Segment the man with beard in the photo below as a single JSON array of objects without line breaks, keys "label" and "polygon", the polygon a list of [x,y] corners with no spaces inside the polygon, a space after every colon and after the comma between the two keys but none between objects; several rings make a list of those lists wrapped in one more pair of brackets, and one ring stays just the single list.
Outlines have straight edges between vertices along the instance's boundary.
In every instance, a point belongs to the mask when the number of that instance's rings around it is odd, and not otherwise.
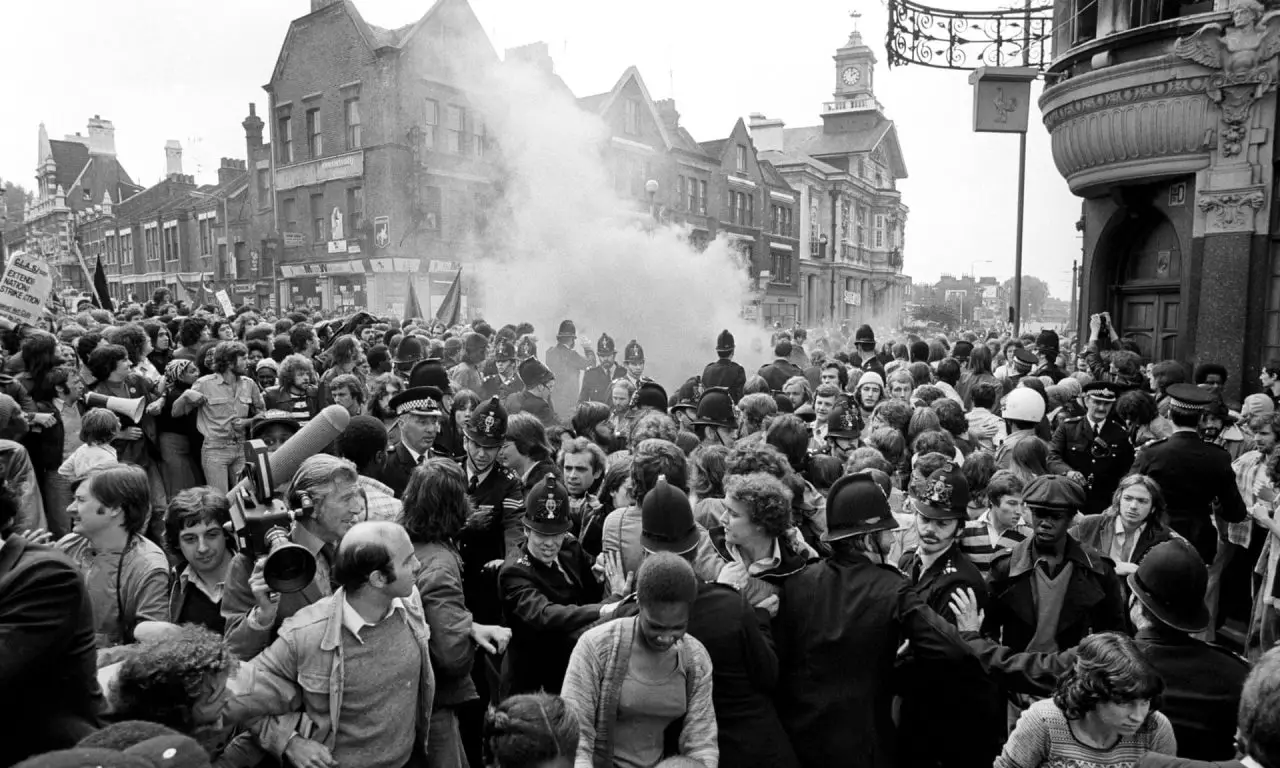
[{"label": "man with beard", "polygon": [[597,402],[609,404],[611,384],[614,380],[626,376],[626,369],[616,363],[616,347],[613,339],[606,334],[602,334],[597,343],[596,356],[599,364],[586,370],[583,376],[579,402]]},{"label": "man with beard", "polygon": [[[899,758],[904,766],[988,766],[998,754],[1006,732],[1002,694],[976,664],[944,664],[915,659],[909,650],[898,662],[898,676],[902,701],[899,726]],[[904,555],[898,565],[907,578],[912,592],[926,605],[948,621],[956,622],[949,606],[951,596],[959,590],[970,589],[984,607],[987,599],[986,583],[977,568],[957,545],[965,526],[969,496],[968,482],[954,463],[932,472],[923,488],[913,489],[910,508],[914,508],[918,548]]]},{"label": "man with beard", "polygon": [[877,405],[885,398],[885,390],[884,381],[880,374],[869,370],[864,372],[858,380],[854,393],[851,399],[859,412],[864,431],[863,438],[868,437],[872,413]]},{"label": "man with beard", "polygon": [[1086,416],[1066,418],[1054,432],[1047,468],[1056,474],[1065,475],[1088,488],[1088,502],[1084,510],[1085,514],[1101,513],[1110,505],[1117,486],[1133,462],[1134,453],[1125,426],[1112,416],[1112,410],[1119,393],[1118,385],[1108,382],[1092,382],[1083,389],[1088,409]]},{"label": "man with beard", "polygon": [[735,340],[729,329],[724,329],[717,338],[716,349],[718,360],[705,366],[702,376],[703,387],[726,387],[735,404],[741,400],[746,381],[745,369],[733,360],[735,349]]},{"label": "man with beard", "polygon": [[202,465],[207,482],[222,493],[227,492],[231,484],[230,479],[239,475],[244,467],[244,448],[245,428],[249,418],[265,409],[262,394],[256,382],[248,376],[248,351],[244,344],[234,341],[225,341],[218,344],[214,353],[214,373],[202,377],[174,403],[174,416],[179,417],[198,406],[197,427],[204,438],[201,454]]},{"label": "man with beard", "polygon": [[572,320],[566,320],[561,323],[557,336],[557,344],[546,352],[546,365],[560,385],[552,397],[552,409],[558,413],[571,415],[578,401],[576,396],[581,392],[580,377],[582,372],[594,366],[595,361],[594,354],[589,347],[584,349],[585,355],[578,352],[575,348],[577,340],[576,326]]},{"label": "man with beard", "polygon": [[633,338],[627,345],[624,351],[624,362],[626,370],[626,378],[632,385],[634,390],[638,390],[642,381],[645,367],[645,355],[643,347]]},{"label": "man with beard", "polygon": [[505,400],[505,406],[510,413],[526,412],[536,417],[546,426],[555,426],[560,422],[551,403],[552,395],[556,382],[555,375],[534,356],[520,363],[519,372],[520,378],[524,383],[524,390],[511,395]]},{"label": "man with beard", "polygon": [[442,393],[437,387],[423,386],[406,389],[395,396],[388,405],[397,413],[401,438],[385,461],[378,480],[392,489],[397,498],[402,494],[414,469],[434,456],[432,446],[440,430],[440,421],[443,416]]},{"label": "man with beard", "polygon": [[496,396],[505,400],[509,396],[523,390],[523,384],[516,372],[517,361],[515,345],[511,341],[504,339],[500,339],[497,343],[494,360],[496,373],[486,378],[483,383],[483,395],[490,397]]}]

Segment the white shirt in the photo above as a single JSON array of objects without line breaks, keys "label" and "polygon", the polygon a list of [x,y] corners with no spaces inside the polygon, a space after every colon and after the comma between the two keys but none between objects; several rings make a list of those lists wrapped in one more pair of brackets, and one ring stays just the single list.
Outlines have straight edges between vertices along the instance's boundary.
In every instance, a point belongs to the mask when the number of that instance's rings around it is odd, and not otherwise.
[{"label": "white shirt", "polygon": [[[343,625],[354,637],[357,641],[363,644],[363,640],[360,636],[360,631],[367,626],[376,626],[376,624],[367,621],[353,608],[348,600],[344,597],[343,604],[342,621]],[[407,615],[407,609],[400,597],[392,600],[390,609],[382,621],[397,611]]]},{"label": "white shirt", "polygon": [[1114,536],[1110,550],[1109,555],[1115,562],[1130,562],[1132,554],[1137,542],[1145,528],[1146,522],[1142,523],[1130,536],[1126,534],[1123,519],[1117,514],[1114,530]]},{"label": "white shirt", "polygon": [[421,463],[423,454],[416,451],[409,446],[408,443],[402,440],[402,444],[410,454],[415,464]]}]

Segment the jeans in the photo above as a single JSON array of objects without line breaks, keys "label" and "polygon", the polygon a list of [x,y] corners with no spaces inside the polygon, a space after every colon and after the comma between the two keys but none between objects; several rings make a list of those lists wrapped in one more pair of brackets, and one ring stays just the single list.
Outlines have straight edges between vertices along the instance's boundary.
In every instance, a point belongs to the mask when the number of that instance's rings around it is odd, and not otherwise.
[{"label": "jeans", "polygon": [[45,470],[42,484],[44,496],[45,513],[49,531],[53,536],[55,541],[71,531],[70,518],[67,510],[72,498],[70,483],[67,478],[61,476],[56,468]]},{"label": "jeans", "polygon": [[232,484],[231,478],[238,477],[245,465],[243,443],[215,443],[207,440],[203,445],[201,459],[206,481],[211,486],[221,492],[226,493]]},{"label": "jeans", "polygon": [[429,723],[428,741],[427,768],[468,768],[468,761],[464,752],[458,718],[453,708],[448,706],[434,708]]}]

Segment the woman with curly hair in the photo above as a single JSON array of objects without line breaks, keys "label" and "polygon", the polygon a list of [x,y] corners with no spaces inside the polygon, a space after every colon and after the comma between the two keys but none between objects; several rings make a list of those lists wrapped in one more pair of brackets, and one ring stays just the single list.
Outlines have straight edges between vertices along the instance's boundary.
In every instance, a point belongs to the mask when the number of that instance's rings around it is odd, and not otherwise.
[{"label": "woman with curly hair", "polygon": [[513,695],[489,710],[485,717],[483,745],[485,768],[572,768],[580,740],[578,720],[567,702],[559,696],[547,693]]},{"label": "woman with curly hair", "polygon": [[459,712],[463,707],[479,698],[472,676],[474,645],[491,654],[501,655],[510,636],[510,629],[475,624],[464,597],[461,559],[456,542],[471,513],[465,472],[457,463],[448,459],[438,458],[429,460],[414,470],[403,494],[403,524],[413,544],[418,564],[416,579],[430,633],[429,646],[432,666],[436,675],[435,701],[430,721],[431,766],[465,766]]},{"label": "woman with curly hair", "polygon": [[194,737],[207,748],[222,735],[221,718],[228,696],[227,681],[238,667],[238,661],[223,637],[202,626],[186,625],[175,628],[156,641],[139,645],[121,664],[109,686],[108,697],[116,720],[138,720],[157,723]]},{"label": "woman with curly hair", "polygon": [[1157,710],[1164,685],[1162,678],[1140,652],[1132,638],[1118,633],[1111,632],[1089,635],[1079,644],[1073,666],[1059,678],[1053,697],[1033,703],[1020,717],[1014,730],[994,764],[995,768],[1037,768],[1041,766],[1087,766],[1100,768],[1136,765],[1148,751],[1170,756],[1177,754],[1176,740],[1169,720]]}]

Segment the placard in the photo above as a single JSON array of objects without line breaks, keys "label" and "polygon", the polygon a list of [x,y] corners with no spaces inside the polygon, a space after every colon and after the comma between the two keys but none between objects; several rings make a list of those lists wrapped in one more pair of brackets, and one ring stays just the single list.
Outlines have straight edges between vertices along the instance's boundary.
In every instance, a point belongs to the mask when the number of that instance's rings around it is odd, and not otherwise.
[{"label": "placard", "polygon": [[26,253],[13,253],[10,257],[0,281],[0,316],[17,323],[36,324],[42,316],[45,302],[52,292],[53,279],[50,266],[47,261]]},{"label": "placard", "polygon": [[218,290],[215,295],[221,306],[226,317],[231,318],[234,314],[234,307],[226,290]]}]

